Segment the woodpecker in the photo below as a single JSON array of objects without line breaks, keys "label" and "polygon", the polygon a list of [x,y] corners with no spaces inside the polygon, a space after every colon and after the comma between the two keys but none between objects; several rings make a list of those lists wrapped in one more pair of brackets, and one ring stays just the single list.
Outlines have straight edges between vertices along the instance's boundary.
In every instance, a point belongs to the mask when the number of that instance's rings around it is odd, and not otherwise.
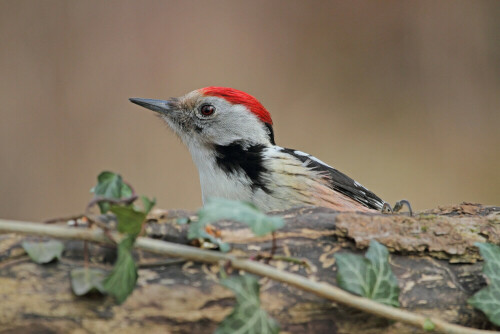
[{"label": "woodpecker", "polygon": [[189,150],[199,173],[203,202],[212,197],[249,201],[263,211],[282,210],[299,206],[320,206],[342,211],[359,211],[366,212],[381,211],[389,205],[379,197],[359,183],[313,156],[298,150],[280,147],[275,143],[272,118],[270,114],[256,98],[242,91],[230,88],[210,86],[193,91],[181,97],[165,100],[130,98],[131,102],[156,112],[180,138]]}]

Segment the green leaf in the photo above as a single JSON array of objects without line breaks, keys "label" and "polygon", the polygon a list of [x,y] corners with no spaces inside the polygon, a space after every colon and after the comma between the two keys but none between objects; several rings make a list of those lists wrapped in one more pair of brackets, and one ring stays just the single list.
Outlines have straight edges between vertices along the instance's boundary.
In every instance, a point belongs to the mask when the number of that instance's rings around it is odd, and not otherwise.
[{"label": "green leaf", "polygon": [[389,254],[386,247],[374,240],[372,240],[365,257],[353,254],[334,254],[337,264],[337,282],[341,288],[351,292],[371,299],[384,304],[398,307],[399,303],[398,299],[399,293],[399,288],[397,280],[390,267],[388,260]]},{"label": "green leaf", "polygon": [[129,185],[122,181],[121,188],[121,194],[120,198],[127,198],[132,196],[132,190]]},{"label": "green leaf", "polygon": [[375,240],[371,240],[369,248],[365,256],[370,262],[372,266],[369,266],[368,279],[368,284],[371,288],[368,297],[378,302],[396,307],[399,307],[398,295],[400,291],[397,279],[391,269],[389,262],[389,253],[386,247]]},{"label": "green leaf", "polygon": [[488,277],[488,286],[482,289],[467,301],[469,304],[485,313],[489,320],[496,325],[500,325],[500,247],[496,245],[488,243],[474,243],[479,248],[481,256],[482,256],[485,262],[483,268],[483,273]]},{"label": "green leaf", "polygon": [[231,220],[241,222],[249,226],[253,233],[258,236],[261,236],[269,233],[284,226],[284,222],[281,217],[269,216],[258,210],[253,204],[245,202],[218,198],[214,198],[209,200],[198,212],[198,221],[190,224],[188,231],[188,239],[206,239],[219,246],[221,252],[227,252],[230,248],[228,244],[221,241],[221,240],[206,232],[205,225],[222,220]]},{"label": "green leaf", "polygon": [[76,268],[71,271],[71,284],[73,292],[78,296],[81,296],[93,291],[98,291],[105,294],[105,290],[103,286],[103,280],[105,279],[106,273],[100,269],[92,268]]},{"label": "green leaf", "polygon": [[258,236],[262,236],[274,231],[284,226],[284,220],[280,217],[266,215],[256,208],[253,204],[245,202],[218,198],[209,200],[202,209],[198,211],[200,225],[204,225],[216,222],[222,220],[231,220],[243,223],[249,226],[253,233]]},{"label": "green leaf", "polygon": [[118,253],[117,260],[110,275],[106,277],[103,286],[106,292],[115,297],[118,303],[122,304],[132,292],[136,284],[138,276],[137,271],[137,267],[132,255],[132,248],[135,238],[131,236],[128,236],[119,243],[118,248]]},{"label": "green leaf", "polygon": [[424,323],[423,328],[426,331],[433,331],[435,329],[435,325],[431,320],[427,318]]},{"label": "green leaf", "polygon": [[367,296],[369,293],[369,287],[366,280],[368,268],[371,263],[365,258],[358,255],[346,253],[347,254],[334,254],[337,265],[337,281],[340,287],[343,289],[362,296]]},{"label": "green leaf", "polygon": [[198,211],[198,221],[190,224],[188,231],[188,239],[206,239],[219,246],[221,251],[226,252],[230,249],[229,245],[223,242],[219,239],[206,232],[205,225],[222,220],[231,220],[241,222],[249,226],[255,235],[260,236],[267,234],[284,226],[284,220],[280,217],[268,216],[257,209],[253,204],[245,202],[216,198],[208,201],[203,208]]},{"label": "green leaf", "polygon": [[221,240],[214,237],[210,235],[208,235],[208,238],[212,243],[217,244],[221,252],[225,253],[230,251],[230,249],[231,249],[229,244],[221,241]]},{"label": "green leaf", "polygon": [[46,242],[33,242],[23,241],[22,246],[32,260],[37,263],[42,264],[48,263],[56,259],[60,259],[62,255],[64,249],[64,245],[62,242],[55,240],[51,240]]},{"label": "green leaf", "polygon": [[[98,179],[98,184],[90,191],[94,192],[96,197],[100,197],[112,199],[118,199],[130,197],[132,193],[131,189],[128,185],[123,182],[122,177],[118,174],[108,171],[104,171],[99,174]],[[109,203],[105,202],[99,202],[98,204],[100,208],[102,214],[106,213],[110,207]]]},{"label": "green leaf", "polygon": [[280,328],[276,321],[268,316],[267,312],[261,308],[260,299],[260,287],[257,278],[251,275],[244,275],[222,279],[221,284],[235,292],[236,298],[236,304],[233,310],[219,325],[215,332],[217,334],[270,334],[279,333]]},{"label": "green leaf", "polygon": [[154,197],[151,201],[148,197],[142,195],[141,198],[143,205],[143,211],[145,212],[146,216],[156,204],[156,200]]},{"label": "green leaf", "polygon": [[135,238],[141,231],[142,225],[146,217],[146,213],[139,211],[135,210],[133,207],[116,205],[112,204],[110,207],[110,211],[116,215],[118,224],[117,223],[117,228],[119,232],[124,233],[131,235]]}]

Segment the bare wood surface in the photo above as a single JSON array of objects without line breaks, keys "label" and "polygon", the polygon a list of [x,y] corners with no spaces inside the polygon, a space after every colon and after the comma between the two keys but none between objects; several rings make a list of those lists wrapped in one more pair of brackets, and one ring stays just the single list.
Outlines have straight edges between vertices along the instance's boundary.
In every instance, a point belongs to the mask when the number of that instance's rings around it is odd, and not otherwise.
[{"label": "bare wood surface", "polygon": [[[484,316],[467,305],[465,301],[485,284],[477,250],[472,244],[477,241],[499,243],[500,233],[500,208],[469,204],[440,208],[413,217],[365,214],[345,214],[322,208],[303,208],[283,212],[287,222],[285,228],[277,232],[279,256],[304,258],[310,267],[283,261],[270,261],[274,266],[335,285],[335,252],[350,252],[363,253],[370,239],[374,238],[386,245],[392,252],[391,263],[400,283],[401,291],[400,302],[404,308],[471,327],[493,329]],[[230,310],[234,302],[231,292],[217,284],[217,267],[164,258],[141,252],[137,254],[141,266],[137,289],[123,305],[115,305],[110,298],[96,295],[82,298],[72,296],[69,280],[69,270],[83,265],[82,242],[69,241],[62,261],[44,266],[34,264],[29,260],[20,246],[24,236],[10,234],[0,236],[0,331],[5,332],[61,332],[124,333],[142,331],[168,333],[210,333]],[[416,329],[340,306],[291,287],[266,279],[262,279],[262,303],[272,316],[279,321],[284,333],[418,333]],[[221,222],[216,225],[225,241],[229,242],[234,246],[233,254],[251,256],[263,255],[271,249],[270,237],[256,238],[239,223]],[[176,225],[175,220],[179,217],[191,216],[189,212],[156,210],[150,218],[146,231],[149,235],[180,243],[187,243],[185,225]],[[109,269],[114,256],[113,248],[91,245],[91,265]]]}]

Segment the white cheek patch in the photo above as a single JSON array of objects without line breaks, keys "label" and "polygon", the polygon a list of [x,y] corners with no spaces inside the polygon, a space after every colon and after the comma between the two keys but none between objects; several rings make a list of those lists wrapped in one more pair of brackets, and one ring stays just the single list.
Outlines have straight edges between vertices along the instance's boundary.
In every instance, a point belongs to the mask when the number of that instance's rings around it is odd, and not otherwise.
[{"label": "white cheek patch", "polygon": [[214,144],[226,146],[236,141],[247,142],[258,144],[269,144],[269,136],[263,123],[243,105],[233,105],[222,99],[216,102],[216,107],[219,111],[214,120],[205,127],[204,132],[212,140]]}]

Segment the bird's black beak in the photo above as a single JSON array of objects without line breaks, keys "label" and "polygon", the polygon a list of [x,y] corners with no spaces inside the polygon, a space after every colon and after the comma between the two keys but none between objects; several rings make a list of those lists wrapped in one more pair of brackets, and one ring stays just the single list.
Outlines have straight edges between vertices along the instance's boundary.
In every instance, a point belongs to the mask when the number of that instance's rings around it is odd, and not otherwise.
[{"label": "bird's black beak", "polygon": [[158,100],[154,99],[134,98],[129,98],[129,100],[133,103],[143,107],[159,113],[166,113],[171,110],[171,105],[170,101]]}]

